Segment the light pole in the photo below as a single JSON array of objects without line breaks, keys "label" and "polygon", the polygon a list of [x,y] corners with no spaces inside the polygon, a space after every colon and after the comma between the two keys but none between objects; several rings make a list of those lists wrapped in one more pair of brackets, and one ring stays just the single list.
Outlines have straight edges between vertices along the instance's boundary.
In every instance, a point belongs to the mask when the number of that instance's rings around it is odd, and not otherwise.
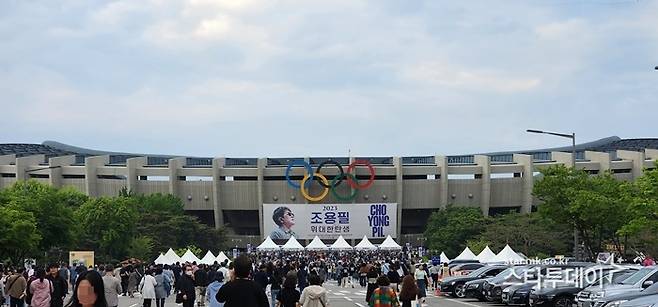
[{"label": "light pole", "polygon": [[[571,156],[572,168],[575,172],[576,166],[576,134],[574,133],[569,134],[552,132],[531,129],[527,129],[526,132],[531,133],[552,135],[565,138],[568,138],[572,140]],[[574,256],[578,261],[578,243],[579,239],[578,236],[578,232],[576,228],[574,222],[574,243],[573,252]],[[658,69],[658,66],[655,68]]]}]

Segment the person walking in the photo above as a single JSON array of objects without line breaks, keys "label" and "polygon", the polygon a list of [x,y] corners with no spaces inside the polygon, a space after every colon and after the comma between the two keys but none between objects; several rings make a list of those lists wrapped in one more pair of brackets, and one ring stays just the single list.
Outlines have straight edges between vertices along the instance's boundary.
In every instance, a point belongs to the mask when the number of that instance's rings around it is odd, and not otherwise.
[{"label": "person walking", "polygon": [[123,264],[121,268],[119,273],[119,277],[121,281],[121,286],[123,290],[123,296],[126,296],[128,293],[130,272],[132,267],[131,266],[127,264]]},{"label": "person walking", "polygon": [[195,294],[195,286],[193,278],[193,268],[189,265],[185,265],[183,269],[183,273],[176,283],[176,288],[177,294],[176,303],[182,303],[184,307],[193,307],[196,299]]},{"label": "person walking", "polygon": [[51,299],[51,295],[53,291],[53,286],[51,281],[46,278],[46,273],[44,269],[38,268],[35,274],[36,278],[30,285],[30,291],[32,295],[30,302],[30,306],[37,307],[50,307]]},{"label": "person walking", "polygon": [[164,265],[163,271],[163,275],[167,278],[169,282],[165,284],[166,297],[168,297],[171,293],[172,287],[175,283],[175,275],[173,271],[169,265]]},{"label": "person walking", "polygon": [[217,301],[221,303],[225,303],[225,307],[268,307],[268,300],[266,295],[260,286],[248,278],[252,269],[252,265],[251,260],[245,255],[243,254],[238,256],[233,263],[234,267],[234,273],[231,278],[231,280],[222,286],[216,294]]},{"label": "person walking", "polygon": [[104,283],[102,278],[98,272],[93,270],[81,271],[77,276],[73,294],[66,307],[108,307],[104,293]]},{"label": "person walking", "polygon": [[327,291],[322,285],[323,279],[319,275],[315,274],[311,274],[308,278],[310,285],[303,290],[299,302],[303,307],[324,307],[328,306],[328,302]]},{"label": "person walking", "polygon": [[285,280],[282,289],[279,293],[277,298],[278,306],[281,307],[297,307],[300,299],[300,293],[296,288],[297,279],[295,275],[288,275]]},{"label": "person walking", "polygon": [[402,303],[402,307],[411,307],[411,301],[415,300],[418,293],[418,287],[415,278],[411,275],[406,275],[403,279],[399,298]]},{"label": "person walking", "polygon": [[103,280],[104,288],[105,299],[109,307],[117,307],[119,302],[118,296],[123,292],[121,282],[118,278],[114,276],[114,269],[112,265],[105,266],[105,273],[102,279]]},{"label": "person walking", "polygon": [[305,264],[303,263],[302,263],[297,273],[297,279],[298,287],[299,291],[303,291],[304,289],[308,284],[308,272]]},{"label": "person walking", "polygon": [[138,285],[140,281],[140,275],[137,269],[133,267],[130,267],[128,283],[128,293],[131,298],[134,298],[134,293],[137,289]]},{"label": "person walking", "polygon": [[5,293],[9,296],[9,300],[10,307],[24,307],[24,299],[27,286],[27,282],[23,274],[25,270],[24,268],[20,267],[17,271],[8,278],[7,277],[5,288]]},{"label": "person walking", "polygon": [[377,287],[377,282],[378,274],[375,267],[371,267],[369,271],[366,276],[367,287],[366,296],[366,302],[369,303],[373,292]]},{"label": "person walking", "polygon": [[427,280],[427,274],[425,269],[425,265],[423,264],[420,268],[416,269],[414,274],[418,288],[418,299],[422,302],[420,303],[425,303],[426,291],[426,287],[428,283]]},{"label": "person walking", "polygon": [[194,273],[195,284],[197,304],[199,307],[204,306],[205,300],[206,288],[208,284],[208,274],[205,268],[205,265],[201,264],[198,268]]},{"label": "person walking", "polygon": [[274,269],[271,277],[270,280],[271,288],[270,286],[271,298],[271,307],[275,307],[276,305],[277,297],[281,289],[283,281],[284,274],[284,270],[280,263],[278,263],[276,267]]},{"label": "person walking", "polygon": [[155,273],[156,274],[154,278],[156,282],[155,293],[156,307],[164,307],[165,300],[168,296],[167,292],[167,288],[171,282],[168,276],[164,274],[162,267],[157,267]]},{"label": "person walking", "polygon": [[369,304],[370,307],[399,307],[399,303],[396,292],[391,286],[390,288],[390,282],[386,276],[380,276],[377,280],[378,287],[373,292]]},{"label": "person walking", "polygon": [[59,269],[59,267],[56,263],[48,265],[48,270],[46,278],[52,282],[53,291],[51,296],[50,307],[63,307],[64,299],[68,293],[68,283],[66,277],[59,274],[65,273],[64,274],[68,273],[68,270],[63,270]]},{"label": "person walking", "polygon": [[139,284],[139,288],[143,298],[143,307],[151,307],[152,300],[156,299],[155,288],[157,284],[156,280],[152,275],[152,271],[147,269]]},{"label": "person walking", "polygon": [[206,295],[206,299],[209,303],[209,307],[223,307],[224,303],[217,302],[216,295],[219,290],[224,284],[224,278],[223,273],[218,271],[214,276],[214,280],[208,285]]}]

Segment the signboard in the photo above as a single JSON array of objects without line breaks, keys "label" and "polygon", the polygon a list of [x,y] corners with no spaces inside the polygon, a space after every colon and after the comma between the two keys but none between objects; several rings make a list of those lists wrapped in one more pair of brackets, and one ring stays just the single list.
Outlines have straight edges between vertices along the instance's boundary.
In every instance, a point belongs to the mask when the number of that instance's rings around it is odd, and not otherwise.
[{"label": "signboard", "polygon": [[69,265],[72,266],[75,264],[79,265],[81,264],[85,266],[85,267],[94,266],[94,252],[92,251],[70,251],[69,254]]},{"label": "signboard", "polygon": [[327,239],[335,239],[342,235],[346,239],[361,239],[364,235],[370,238],[384,238],[389,235],[396,238],[397,216],[397,203],[373,203],[371,204],[263,204],[263,213],[262,220],[264,224],[264,236],[269,236],[273,239],[286,240],[293,236],[298,239],[312,239],[316,236]]}]

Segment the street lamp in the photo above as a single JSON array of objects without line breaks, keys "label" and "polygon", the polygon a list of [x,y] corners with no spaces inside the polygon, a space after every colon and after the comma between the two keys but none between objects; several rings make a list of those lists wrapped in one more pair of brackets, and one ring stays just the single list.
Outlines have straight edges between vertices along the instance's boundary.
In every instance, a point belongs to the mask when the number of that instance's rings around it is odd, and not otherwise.
[{"label": "street lamp", "polygon": [[572,156],[572,168],[574,168],[575,170],[576,164],[576,137],[575,133],[568,134],[552,132],[531,129],[527,129],[526,132],[530,133],[545,134],[551,135],[572,139],[572,148],[571,152]]},{"label": "street lamp", "polygon": [[[568,134],[544,131],[541,130],[527,129],[526,132],[531,133],[552,135],[565,138],[568,138],[572,140],[571,159],[572,167],[575,172],[576,167],[576,137],[575,133]],[[579,239],[578,236],[578,232],[576,228],[574,222],[574,245],[573,249],[574,257],[578,258],[578,243]],[[658,66],[655,68],[658,69]]]}]

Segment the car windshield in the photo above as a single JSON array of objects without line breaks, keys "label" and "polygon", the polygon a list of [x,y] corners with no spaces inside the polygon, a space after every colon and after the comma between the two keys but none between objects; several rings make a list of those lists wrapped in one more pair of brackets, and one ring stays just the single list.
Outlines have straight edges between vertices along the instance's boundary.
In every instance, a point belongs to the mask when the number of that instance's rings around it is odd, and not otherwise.
[{"label": "car windshield", "polygon": [[466,276],[470,277],[476,277],[486,272],[492,268],[490,267],[485,266],[480,268],[479,268],[471,272]]},{"label": "car windshield", "polygon": [[628,285],[634,285],[646,276],[653,272],[655,270],[652,268],[642,268],[634,274],[632,275],[628,278],[621,282],[621,284]]}]

